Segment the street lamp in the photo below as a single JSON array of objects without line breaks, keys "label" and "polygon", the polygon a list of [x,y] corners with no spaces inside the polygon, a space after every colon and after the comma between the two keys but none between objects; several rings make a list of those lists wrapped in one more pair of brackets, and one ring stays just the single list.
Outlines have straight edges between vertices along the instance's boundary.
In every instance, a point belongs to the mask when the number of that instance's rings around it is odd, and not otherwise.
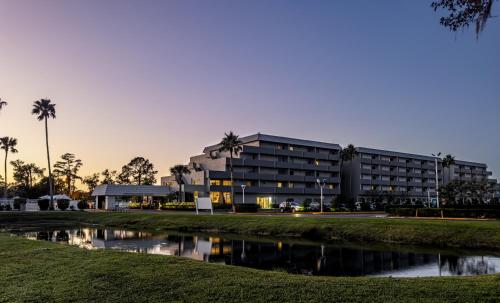
[{"label": "street lamp", "polygon": [[242,184],[241,186],[243,194],[242,198],[243,196],[243,204],[245,204],[245,191],[246,185]]},{"label": "street lamp", "polygon": [[440,152],[436,154],[432,154],[432,155],[435,159],[435,170],[436,188],[436,196],[437,208],[439,208],[439,189],[438,172],[438,161],[437,161],[441,154],[441,152]]},{"label": "street lamp", "polygon": [[320,188],[320,192],[321,196],[320,201],[320,212],[323,213],[323,188],[325,187],[326,183],[326,179],[320,180],[319,177],[316,181],[318,184]]}]

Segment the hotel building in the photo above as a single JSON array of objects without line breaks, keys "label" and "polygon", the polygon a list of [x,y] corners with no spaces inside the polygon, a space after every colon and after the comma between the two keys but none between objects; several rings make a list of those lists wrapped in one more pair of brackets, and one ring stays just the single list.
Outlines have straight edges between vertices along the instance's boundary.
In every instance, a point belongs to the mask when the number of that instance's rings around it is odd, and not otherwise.
[{"label": "hotel building", "polygon": [[[429,196],[435,197],[436,193],[436,164],[435,157],[361,147],[357,147],[358,154],[353,161],[344,163],[342,181],[342,190],[346,197],[363,202],[374,201],[378,199],[392,199],[394,203],[411,202],[425,202]],[[451,180],[474,181],[486,181],[491,174],[487,169],[487,164],[456,160],[454,165],[449,168],[443,168],[442,161],[438,158],[437,171],[439,185],[446,184]]]},{"label": "hotel building", "polygon": [[[192,172],[183,179],[187,185],[196,185],[205,187],[205,192],[198,192],[194,195],[209,195],[214,203],[221,204],[231,204],[231,185],[234,189],[236,203],[243,203],[243,189],[246,203],[257,203],[263,208],[271,208],[273,204],[278,204],[291,198],[296,202],[300,203],[307,199],[314,201],[320,201],[320,186],[317,181],[324,182],[323,193],[325,202],[329,202],[336,196],[340,195],[340,155],[341,147],[337,144],[327,143],[267,135],[258,133],[253,135],[241,138],[242,144],[242,151],[233,158],[234,174],[233,172],[234,185],[230,179],[230,158],[228,152],[219,152],[219,145],[207,146],[201,155],[191,157],[188,166]],[[175,179],[171,176],[161,178],[161,184],[175,187]]]}]

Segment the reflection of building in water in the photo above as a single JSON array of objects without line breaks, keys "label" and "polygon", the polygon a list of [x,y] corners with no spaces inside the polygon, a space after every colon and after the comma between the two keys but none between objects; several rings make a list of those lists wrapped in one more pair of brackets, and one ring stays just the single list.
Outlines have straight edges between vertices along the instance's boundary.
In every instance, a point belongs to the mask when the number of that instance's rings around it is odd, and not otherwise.
[{"label": "reflection of building in water", "polygon": [[358,276],[365,275],[388,276],[427,276],[450,275],[471,275],[495,273],[500,264],[500,258],[492,257],[453,256],[434,253],[418,253],[398,251],[382,251],[370,249],[328,245],[308,245],[280,242],[262,242],[239,240],[229,240],[217,237],[170,235],[142,232],[102,229],[81,228],[69,230],[59,230],[25,233],[26,238],[66,243],[88,249],[114,249],[131,252],[181,256],[202,261],[243,266],[261,269],[286,271],[290,273],[339,276]]}]

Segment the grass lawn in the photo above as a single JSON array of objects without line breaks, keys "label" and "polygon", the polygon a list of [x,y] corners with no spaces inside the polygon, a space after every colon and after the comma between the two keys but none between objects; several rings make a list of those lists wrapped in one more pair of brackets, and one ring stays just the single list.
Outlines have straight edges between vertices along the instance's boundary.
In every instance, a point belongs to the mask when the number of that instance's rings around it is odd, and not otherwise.
[{"label": "grass lawn", "polygon": [[130,229],[142,229],[164,231],[228,233],[234,234],[260,236],[292,237],[313,240],[331,241],[335,240],[395,243],[418,245],[431,245],[441,247],[477,248],[492,249],[500,248],[500,221],[458,221],[436,220],[393,219],[371,218],[317,218],[311,217],[273,216],[219,215],[212,216],[170,212],[158,213],[124,212],[123,213],[101,212],[68,212],[36,212],[30,213],[0,212],[0,227],[10,227],[20,224],[26,225],[55,224],[65,223],[74,224],[80,223],[95,224],[111,227]]},{"label": "grass lawn", "polygon": [[323,277],[302,276],[206,263],[175,257],[128,253],[106,250],[97,250],[91,251],[49,242],[27,240],[0,233],[0,302],[93,302],[97,301],[116,302],[175,301],[192,302],[335,302],[500,302],[500,275],[473,277],[430,278],[412,279]]}]

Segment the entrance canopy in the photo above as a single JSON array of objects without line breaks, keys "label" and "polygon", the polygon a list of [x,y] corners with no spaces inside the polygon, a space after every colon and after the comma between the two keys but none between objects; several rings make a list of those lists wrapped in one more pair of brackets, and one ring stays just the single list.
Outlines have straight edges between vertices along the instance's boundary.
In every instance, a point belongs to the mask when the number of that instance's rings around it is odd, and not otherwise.
[{"label": "entrance canopy", "polygon": [[155,196],[166,196],[173,192],[167,186],[151,185],[132,185],[106,184],[97,186],[92,193],[92,196]]}]

